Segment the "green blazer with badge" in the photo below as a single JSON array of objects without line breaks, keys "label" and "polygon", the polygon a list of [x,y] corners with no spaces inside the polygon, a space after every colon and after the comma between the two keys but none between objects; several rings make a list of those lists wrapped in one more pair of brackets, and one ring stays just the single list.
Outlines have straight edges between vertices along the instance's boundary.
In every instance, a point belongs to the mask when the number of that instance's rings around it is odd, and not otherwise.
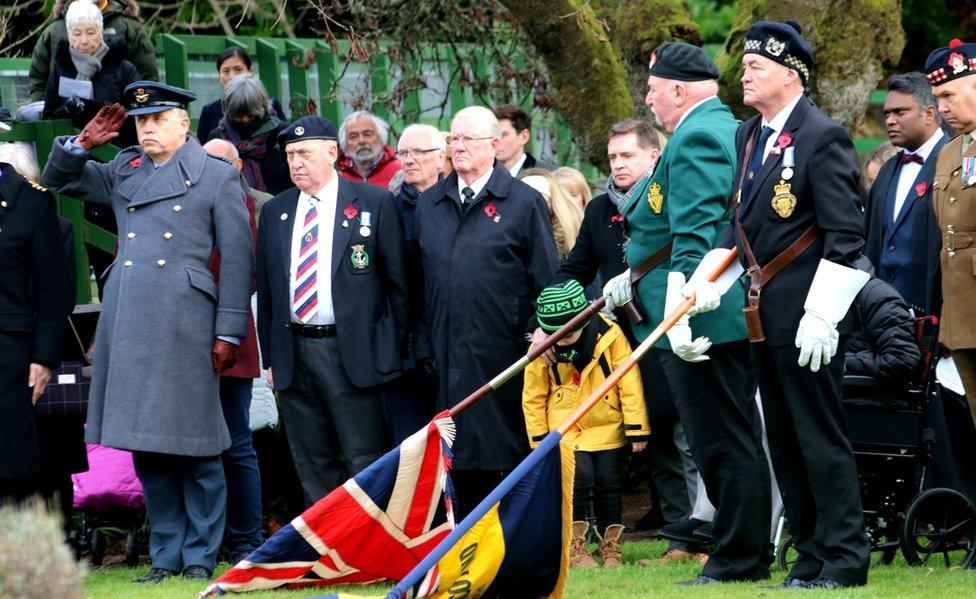
[{"label": "green blazer with badge", "polygon": [[[672,256],[641,279],[635,289],[635,299],[646,314],[644,322],[635,326],[636,335],[643,340],[663,318],[668,272],[681,271],[689,280],[703,256],[716,245],[729,221],[729,199],[733,183],[736,154],[734,140],[738,123],[728,108],[715,96],[690,111],[676,129],[661,156],[644,192],[635,194],[623,209],[629,241],[626,248],[626,258],[631,269],[635,269],[650,255],[673,239]],[[718,309],[691,317],[690,322],[693,336],[706,336],[715,344],[745,339],[747,335],[742,311],[745,294],[734,290],[724,295]],[[655,344],[657,348],[671,349],[666,335]],[[745,290],[741,279],[735,284]]]}]

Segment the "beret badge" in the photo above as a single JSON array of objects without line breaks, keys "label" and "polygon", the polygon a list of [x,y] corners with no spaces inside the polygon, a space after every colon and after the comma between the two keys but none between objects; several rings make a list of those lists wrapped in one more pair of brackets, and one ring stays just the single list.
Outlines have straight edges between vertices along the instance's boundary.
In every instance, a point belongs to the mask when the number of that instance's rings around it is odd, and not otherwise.
[{"label": "beret badge", "polygon": [[785,49],[786,45],[785,42],[779,41],[774,37],[770,37],[766,42],[765,47],[765,51],[775,57],[779,57]]},{"label": "beret badge", "polygon": [[299,126],[295,128],[294,133],[295,135],[300,136],[304,134],[305,133],[305,129],[303,126]]}]

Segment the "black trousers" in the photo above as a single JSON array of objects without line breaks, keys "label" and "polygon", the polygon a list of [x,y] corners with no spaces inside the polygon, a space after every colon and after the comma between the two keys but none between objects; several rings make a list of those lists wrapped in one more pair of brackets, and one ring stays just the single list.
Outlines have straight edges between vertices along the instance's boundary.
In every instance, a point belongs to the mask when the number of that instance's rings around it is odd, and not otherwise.
[{"label": "black trousers", "polygon": [[769,346],[764,343],[753,344],[752,349],[762,399],[772,463],[780,488],[791,535],[800,555],[789,574],[806,581],[820,576],[848,585],[865,584],[869,565],[869,548],[865,535],[858,477],[841,405],[846,337],[841,337],[836,356],[816,373],[797,365],[799,350],[792,346]]},{"label": "black trousers", "polygon": [[280,392],[281,414],[288,428],[288,440],[308,507],[383,456],[386,446],[382,395],[378,388],[357,388],[349,378],[342,363],[336,338],[311,339],[295,336],[295,369],[292,384]]},{"label": "black trousers", "polygon": [[626,457],[630,449],[629,444],[623,447],[599,451],[575,451],[575,470],[573,504],[573,520],[588,520],[591,508],[596,518],[596,524],[601,535],[611,524],[620,524],[622,519],[622,495]]},{"label": "black trousers", "polygon": [[755,401],[755,380],[751,366],[748,341],[737,341],[713,346],[708,353],[710,360],[696,363],[683,361],[668,350],[657,350],[695,461],[704,482],[707,495],[716,508],[713,529],[714,548],[701,574],[723,581],[768,579],[772,557],[770,549],[770,478],[765,453],[762,446],[761,425]]}]

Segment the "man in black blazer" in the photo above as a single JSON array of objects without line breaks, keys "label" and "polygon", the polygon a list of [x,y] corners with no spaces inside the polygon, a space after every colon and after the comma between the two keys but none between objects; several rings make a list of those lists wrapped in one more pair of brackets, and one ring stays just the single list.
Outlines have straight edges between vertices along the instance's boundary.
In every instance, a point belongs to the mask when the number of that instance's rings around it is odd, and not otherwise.
[{"label": "man in black blazer", "polygon": [[[726,248],[737,247],[740,268],[749,268],[747,241],[759,267],[765,267],[802,236],[812,235],[812,243],[756,293],[752,291],[750,305],[759,299],[759,314],[766,339],[750,335],[772,461],[798,556],[783,586],[790,588],[834,588],[866,584],[869,561],[858,477],[840,403],[847,335],[851,330],[850,304],[870,275],[857,269],[864,245],[857,156],[849,134],[812,103],[806,93],[814,56],[797,23],[755,22],[747,32],[743,60],[743,102],[761,113],[740,125],[736,135],[738,162],[733,198],[736,215],[722,245]],[[692,284],[696,299],[695,313],[718,305],[719,295],[715,284]],[[740,220],[745,239],[735,233],[735,220]]]},{"label": "man in black blazer", "polygon": [[877,276],[893,286],[918,315],[938,313],[941,300],[938,272],[941,235],[931,200],[936,157],[948,138],[940,128],[940,119],[931,85],[921,72],[892,76],[887,83],[888,91],[884,105],[885,123],[891,143],[902,150],[883,165],[871,189],[866,209],[866,241],[865,253],[875,267]]},{"label": "man in black blazer", "polygon": [[372,463],[385,450],[381,386],[400,374],[407,323],[407,305],[404,240],[391,194],[375,187],[338,178],[334,166],[338,151],[336,126],[319,116],[306,116],[283,129],[279,136],[295,187],[279,194],[262,207],[257,251],[258,327],[263,361],[269,372],[269,383],[279,391],[291,449],[308,504],[314,502]]},{"label": "man in black blazer", "polygon": [[72,288],[68,287],[69,275],[51,193],[37,183],[25,180],[8,162],[0,162],[0,356],[0,408],[4,416],[0,421],[0,443],[4,449],[0,454],[0,507],[8,501],[23,500],[38,491],[41,451],[33,405],[43,393],[60,359],[62,337],[74,297]]}]

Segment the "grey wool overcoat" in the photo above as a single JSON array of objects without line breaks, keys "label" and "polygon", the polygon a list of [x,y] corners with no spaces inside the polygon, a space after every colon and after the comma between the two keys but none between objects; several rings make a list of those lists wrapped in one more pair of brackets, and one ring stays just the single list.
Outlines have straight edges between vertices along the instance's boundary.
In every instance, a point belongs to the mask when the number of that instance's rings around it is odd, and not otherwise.
[{"label": "grey wool overcoat", "polygon": [[[206,153],[192,135],[170,160],[158,167],[137,146],[120,152],[111,163],[100,163],[64,148],[67,137],[57,139],[41,178],[54,190],[87,202],[110,206],[116,215],[119,234],[117,258],[107,272],[96,336],[86,435],[86,441],[120,449],[192,456],[215,456],[231,444],[219,401],[218,378],[211,364],[211,349],[216,336],[245,337],[253,266],[251,235],[240,176],[235,167]],[[207,267],[214,248],[221,253],[219,287]]]}]

